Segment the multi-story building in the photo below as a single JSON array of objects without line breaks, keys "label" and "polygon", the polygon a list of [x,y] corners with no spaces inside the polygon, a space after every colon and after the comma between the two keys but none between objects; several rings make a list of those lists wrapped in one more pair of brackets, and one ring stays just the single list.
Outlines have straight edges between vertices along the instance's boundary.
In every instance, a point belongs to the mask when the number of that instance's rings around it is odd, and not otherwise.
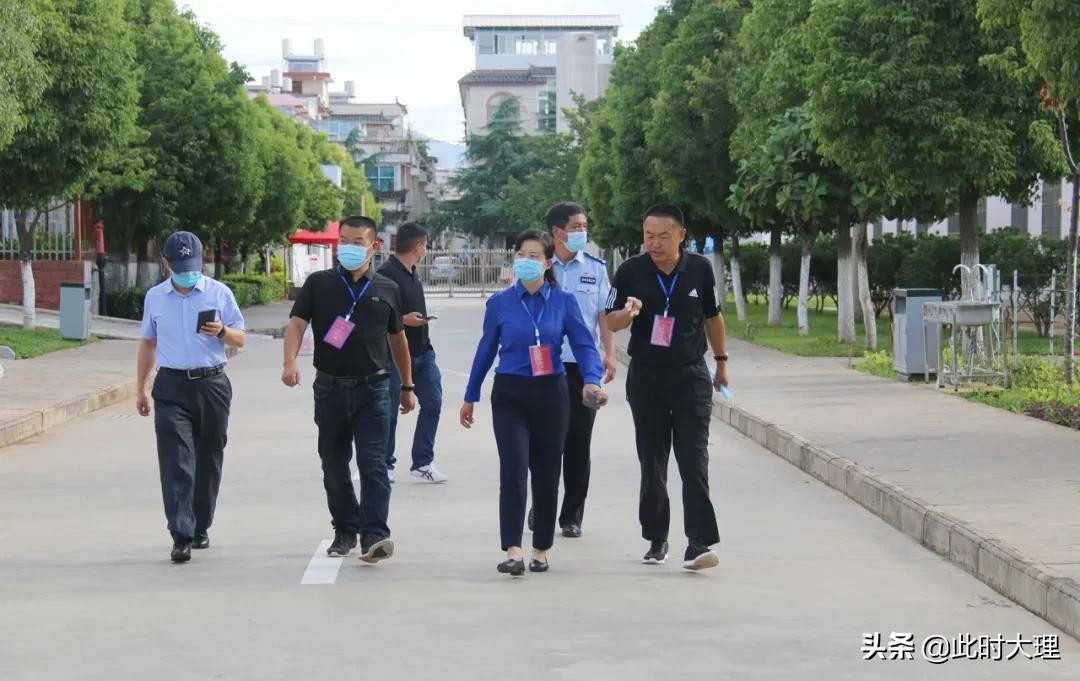
[{"label": "multi-story building", "polygon": [[357,164],[362,165],[376,198],[382,206],[385,225],[391,233],[397,225],[411,219],[417,219],[431,211],[437,196],[435,161],[425,151],[425,145],[409,130],[406,105],[396,101],[392,103],[363,103],[357,101],[355,81],[345,81],[343,91],[331,91],[333,80],[326,63],[325,44],[321,39],[315,41],[313,53],[295,53],[291,39],[283,41],[284,73],[274,70],[258,84],[248,85],[252,98],[264,92],[274,108],[326,134],[330,141],[347,149]]},{"label": "multi-story building", "polygon": [[501,104],[508,99],[517,99],[519,123],[527,134],[540,134],[568,131],[568,125],[563,110],[572,107],[575,93],[590,101],[602,95],[609,81],[615,40],[621,23],[619,16],[579,15],[550,16],[536,15],[469,15],[464,18],[464,34],[473,42],[476,56],[475,69],[458,82],[465,116],[467,134],[483,133]]}]

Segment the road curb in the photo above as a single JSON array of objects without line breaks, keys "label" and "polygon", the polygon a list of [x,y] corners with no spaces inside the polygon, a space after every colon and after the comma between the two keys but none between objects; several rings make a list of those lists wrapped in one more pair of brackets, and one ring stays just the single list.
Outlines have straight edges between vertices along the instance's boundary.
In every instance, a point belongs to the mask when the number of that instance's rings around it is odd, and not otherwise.
[{"label": "road curb", "polygon": [[[991,536],[982,534],[962,521],[943,512],[885,479],[832,452],[726,401],[713,404],[713,417],[749,438],[821,482],[842,493],[928,549],[958,565],[996,591],[1074,637],[1080,640],[1080,584],[1071,578],[1054,576],[1044,567],[1026,558],[1018,551]],[[620,346],[617,350],[620,363],[629,364],[629,355]]]},{"label": "road curb", "polygon": [[[0,424],[0,449],[7,446],[40,434],[54,427],[133,397],[137,394],[135,380],[130,380],[111,385],[105,388],[57,403],[40,410],[33,411],[22,417]],[[227,348],[226,357],[232,358],[238,354],[234,348]]]}]

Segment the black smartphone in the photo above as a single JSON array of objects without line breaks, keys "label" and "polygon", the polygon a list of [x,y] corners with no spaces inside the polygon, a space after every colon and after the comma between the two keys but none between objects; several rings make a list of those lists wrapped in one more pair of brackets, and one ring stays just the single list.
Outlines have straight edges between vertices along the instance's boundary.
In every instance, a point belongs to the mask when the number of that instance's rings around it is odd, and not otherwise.
[{"label": "black smartphone", "polygon": [[219,318],[218,310],[214,309],[202,310],[198,315],[196,332],[201,334],[201,330],[204,325],[215,321]]},{"label": "black smartphone", "polygon": [[423,317],[425,321],[430,321],[439,319],[438,318],[438,317],[434,315],[429,315],[431,316],[425,316]]}]

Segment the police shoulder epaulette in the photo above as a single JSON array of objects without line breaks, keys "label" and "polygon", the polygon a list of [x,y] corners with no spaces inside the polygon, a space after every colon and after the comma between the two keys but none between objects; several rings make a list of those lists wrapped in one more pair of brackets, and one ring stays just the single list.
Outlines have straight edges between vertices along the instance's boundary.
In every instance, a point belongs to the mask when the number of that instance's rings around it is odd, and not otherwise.
[{"label": "police shoulder epaulette", "polygon": [[585,257],[601,264],[606,265],[606,260],[600,258],[588,253],[585,253]]}]

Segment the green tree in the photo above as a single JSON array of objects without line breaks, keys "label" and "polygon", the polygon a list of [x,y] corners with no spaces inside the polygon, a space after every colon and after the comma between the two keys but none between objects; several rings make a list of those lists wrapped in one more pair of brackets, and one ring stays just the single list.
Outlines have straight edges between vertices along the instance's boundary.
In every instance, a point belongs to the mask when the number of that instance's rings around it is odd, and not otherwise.
[{"label": "green tree", "polygon": [[547,210],[556,203],[574,199],[574,183],[579,168],[578,149],[571,134],[550,134],[527,138],[523,141],[534,159],[534,171],[522,180],[512,177],[508,181],[503,211],[507,224],[515,229],[536,228],[543,229]]},{"label": "green tree", "polygon": [[[34,59],[46,76],[40,100],[25,110],[22,128],[6,147],[0,148],[0,204],[14,209],[20,244],[23,290],[24,326],[33,328],[35,291],[31,264],[35,230],[43,209],[54,199],[77,191],[94,170],[133,134],[138,98],[133,42],[119,4],[110,0],[34,0],[25,4],[39,21],[40,31],[34,49]],[[38,212],[32,220],[30,214],[34,209]]]},{"label": "green tree", "polygon": [[44,65],[35,58],[35,49],[40,36],[41,29],[38,17],[34,13],[32,4],[20,2],[5,2],[0,5],[0,54],[4,55],[3,67],[0,71],[0,149],[6,146],[27,123],[29,110],[38,100],[47,83]]},{"label": "green tree", "polygon": [[959,208],[963,263],[970,266],[978,262],[977,209],[979,198],[997,194],[1018,201],[1027,200],[1039,173],[1054,167],[1044,141],[1053,132],[1038,107],[1038,96],[1008,74],[983,60],[1019,43],[1019,33],[1004,28],[983,33],[975,16],[976,0],[913,0],[903,3],[868,0],[821,0],[814,3],[805,35],[814,59],[809,75],[809,107],[815,135],[822,147],[822,153],[854,176],[879,180],[890,195],[902,197],[935,196]]},{"label": "green tree", "polygon": [[1066,302],[1065,379],[1070,384],[1074,383],[1077,321],[1077,263],[1078,223],[1080,219],[1080,169],[1072,152],[1075,141],[1075,131],[1070,135],[1069,120],[1075,121],[1080,103],[1080,61],[1076,56],[1076,47],[1080,38],[1080,3],[1063,0],[978,0],[980,13],[988,30],[992,31],[1004,27],[1019,27],[1024,53],[1030,65],[1031,74],[1020,73],[1019,82],[1029,81],[1032,74],[1045,79],[1044,101],[1057,117],[1059,137],[1066,167],[1073,190],[1066,264]]}]

